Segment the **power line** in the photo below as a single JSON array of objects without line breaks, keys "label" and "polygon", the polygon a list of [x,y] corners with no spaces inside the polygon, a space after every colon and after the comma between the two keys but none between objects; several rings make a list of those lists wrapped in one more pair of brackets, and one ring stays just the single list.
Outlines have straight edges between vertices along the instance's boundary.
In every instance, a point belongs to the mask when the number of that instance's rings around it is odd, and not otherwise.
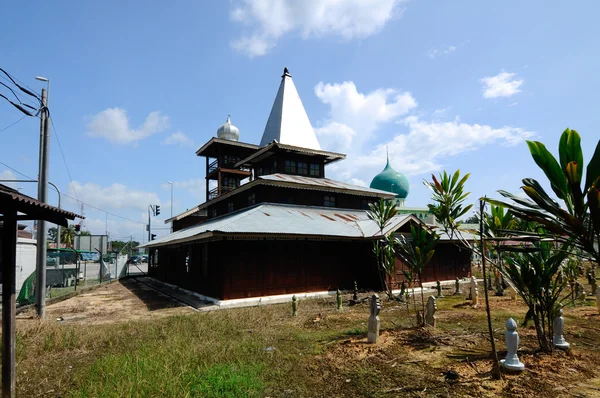
[{"label": "power line", "polygon": [[15,125],[24,119],[27,115],[23,115],[22,117],[15,122],[1,129],[0,128],[0,132],[4,131],[11,127]]},{"label": "power line", "polygon": [[[138,221],[122,216],[116,214],[111,212],[94,206],[72,197],[62,192],[61,195],[76,201],[77,202],[81,203],[90,208],[104,212],[114,217],[120,218],[128,221],[142,225],[146,225],[146,223]],[[0,160],[0,164],[1,164],[20,175],[25,177],[31,180],[36,180],[36,179],[26,175],[17,170],[12,167],[1,161]]]},{"label": "power line", "polygon": [[77,201],[79,201],[77,195],[72,177],[63,152],[59,137],[58,138],[58,133],[53,122],[53,119],[51,119],[49,114],[50,121],[56,137],[60,151],[63,161],[69,177],[71,184],[72,189]]}]

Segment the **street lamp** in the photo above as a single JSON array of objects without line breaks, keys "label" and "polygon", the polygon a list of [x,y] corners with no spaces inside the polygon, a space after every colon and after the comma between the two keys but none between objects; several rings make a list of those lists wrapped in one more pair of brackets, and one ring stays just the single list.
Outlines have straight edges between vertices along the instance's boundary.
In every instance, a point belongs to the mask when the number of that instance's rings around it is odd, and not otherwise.
[{"label": "street lamp", "polygon": [[50,79],[47,78],[42,76],[36,76],[35,79],[39,81],[46,82],[47,84],[46,103],[46,107],[48,102],[49,97],[49,93]]}]

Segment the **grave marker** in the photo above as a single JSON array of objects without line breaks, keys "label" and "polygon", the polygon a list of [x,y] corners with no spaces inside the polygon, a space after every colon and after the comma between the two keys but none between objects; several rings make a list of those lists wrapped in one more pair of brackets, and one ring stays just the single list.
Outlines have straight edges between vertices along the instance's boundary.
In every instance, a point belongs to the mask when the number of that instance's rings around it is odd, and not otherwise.
[{"label": "grave marker", "polygon": [[437,310],[436,302],[436,298],[434,296],[430,296],[427,303],[426,307],[425,324],[434,327],[436,327],[436,318],[435,314]]},{"label": "grave marker", "polygon": [[368,343],[376,343],[378,339],[379,335],[380,323],[379,314],[381,307],[379,298],[377,294],[372,294],[370,302],[370,316],[368,322],[368,333],[367,335]]},{"label": "grave marker", "polygon": [[553,322],[553,327],[554,331],[553,342],[554,346],[560,349],[569,350],[570,345],[564,338],[564,319],[562,315],[564,311],[560,308]]},{"label": "grave marker", "polygon": [[500,361],[501,362],[501,366],[510,371],[521,371],[525,369],[524,364],[520,362],[517,354],[519,342],[519,336],[516,331],[517,325],[513,318],[509,318],[506,323],[505,341],[507,349],[507,355],[505,359]]}]

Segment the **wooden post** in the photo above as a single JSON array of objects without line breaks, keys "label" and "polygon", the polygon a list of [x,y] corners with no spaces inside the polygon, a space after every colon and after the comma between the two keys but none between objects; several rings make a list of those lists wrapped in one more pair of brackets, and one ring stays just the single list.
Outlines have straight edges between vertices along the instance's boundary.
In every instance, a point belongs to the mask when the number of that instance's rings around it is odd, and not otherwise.
[{"label": "wooden post", "polygon": [[209,158],[210,157],[206,156],[206,171],[205,175],[206,185],[206,195],[205,200],[208,201],[209,199],[209,181],[208,177],[209,171],[208,172],[209,166]]},{"label": "wooden post", "polygon": [[10,398],[15,397],[15,309],[16,299],[15,295],[16,291],[15,282],[16,256],[17,230],[16,209],[3,210],[4,220],[2,231],[2,344],[2,394],[3,398]]}]

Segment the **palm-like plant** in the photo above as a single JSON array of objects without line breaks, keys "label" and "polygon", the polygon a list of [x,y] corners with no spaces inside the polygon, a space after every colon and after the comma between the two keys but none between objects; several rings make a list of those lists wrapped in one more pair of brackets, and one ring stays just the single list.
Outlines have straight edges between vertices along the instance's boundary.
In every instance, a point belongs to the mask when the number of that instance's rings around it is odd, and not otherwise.
[{"label": "palm-like plant", "polygon": [[472,207],[473,205],[464,206],[464,202],[470,193],[465,191],[465,184],[471,174],[468,173],[460,179],[460,170],[457,170],[453,175],[449,175],[445,170],[438,178],[432,174],[432,182],[424,181],[424,183],[432,192],[432,198],[435,204],[427,204],[430,210],[438,221],[445,229],[451,239],[455,237],[459,224],[460,226],[459,218],[466,214]]},{"label": "palm-like plant", "polygon": [[[425,304],[423,290],[422,277],[425,267],[431,260],[435,252],[435,247],[439,241],[439,237],[435,232],[426,230],[421,223],[416,227],[411,224],[411,238],[410,240],[403,236],[397,239],[398,245],[400,250],[398,252],[400,256],[410,268],[410,275],[416,274],[419,280],[421,293],[422,313],[425,314]],[[424,319],[424,317],[416,317],[419,319]]]},{"label": "palm-like plant", "polygon": [[62,228],[61,231],[61,242],[63,242],[67,248],[71,248],[73,247],[74,237],[76,233],[74,225],[70,225],[66,228]]},{"label": "palm-like plant", "polygon": [[595,151],[587,167],[585,183],[583,183],[583,174],[584,166],[580,135],[576,131],[567,128],[562,134],[559,143],[559,162],[540,141],[527,141],[530,152],[535,162],[545,174],[556,197],[565,205],[563,209],[556,200],[552,199],[535,179],[524,178],[522,189],[529,199],[517,197],[505,191],[498,191],[503,196],[512,202],[487,199],[489,203],[504,206],[521,219],[542,225],[546,231],[546,235],[551,235],[558,241],[570,243],[596,264],[600,263],[600,141],[598,141]]},{"label": "palm-like plant", "polygon": [[[519,223],[510,210],[506,211],[502,206],[491,206],[490,212],[484,212],[483,216],[484,232],[486,237],[491,244],[491,248],[495,251],[496,257],[496,285],[499,286],[503,282],[497,278],[499,278],[498,273],[502,267],[502,256],[501,251],[504,245],[502,238],[507,237],[507,230],[513,230],[519,227]],[[502,290],[500,288],[500,294],[502,294]]]},{"label": "palm-like plant", "polygon": [[511,252],[506,257],[506,264],[501,270],[502,274],[511,284],[515,290],[523,299],[529,308],[525,321],[533,319],[535,325],[538,341],[542,350],[548,352],[552,352],[553,320],[560,307],[560,303],[567,297],[560,297],[568,281],[562,281],[555,277],[568,254],[568,244],[556,249],[551,242],[537,242],[531,249],[523,252]]},{"label": "palm-like plant", "polygon": [[385,234],[384,231],[391,221],[397,212],[395,203],[382,199],[378,202],[368,204],[370,209],[367,213],[368,217],[376,223],[380,231],[381,238],[375,241],[373,251],[376,257],[379,269],[380,280],[385,288],[389,299],[393,299],[392,286],[392,279],[395,275],[396,269],[396,262],[395,247],[396,241],[391,234]]}]

